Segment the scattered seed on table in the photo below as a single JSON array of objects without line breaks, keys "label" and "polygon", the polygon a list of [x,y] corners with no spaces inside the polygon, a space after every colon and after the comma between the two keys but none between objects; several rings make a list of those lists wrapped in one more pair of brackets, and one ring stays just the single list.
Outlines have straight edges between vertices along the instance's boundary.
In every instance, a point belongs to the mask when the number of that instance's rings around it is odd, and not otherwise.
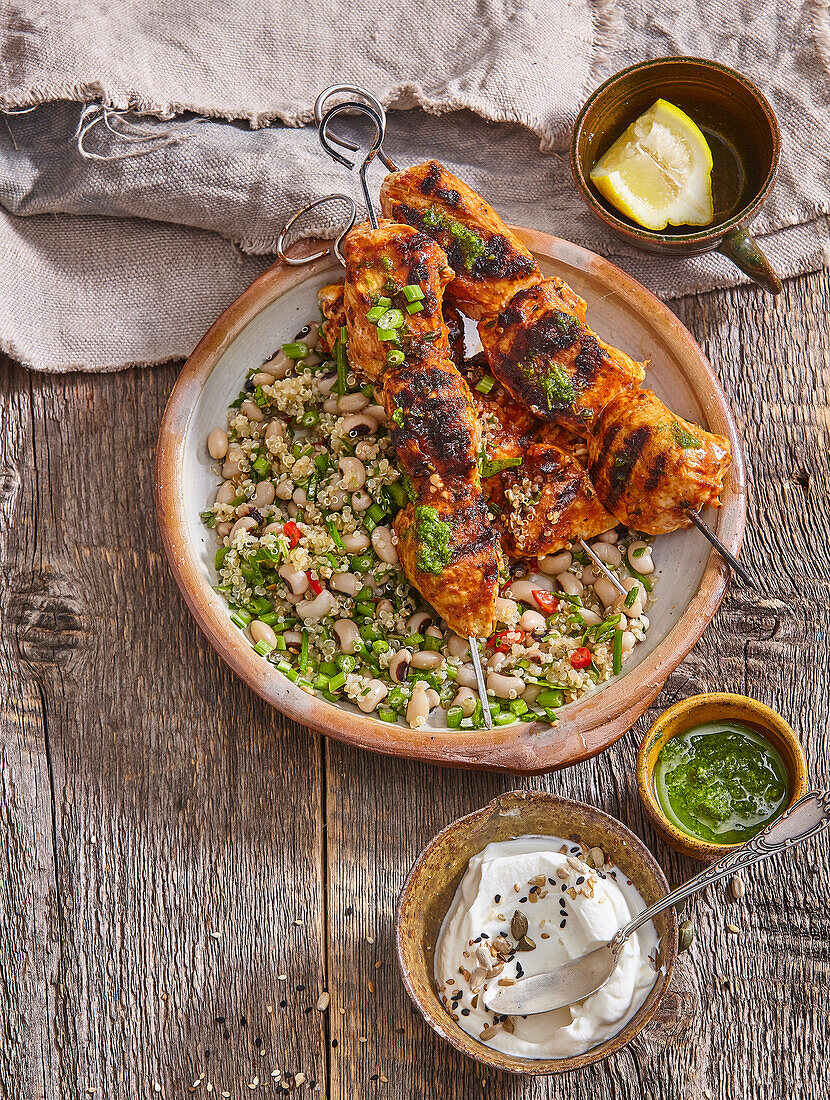
[{"label": "scattered seed on table", "polygon": [[323,991],[317,1000],[316,1007],[320,1012],[324,1011],[329,1007],[330,1001],[330,995],[328,991]]},{"label": "scattered seed on table", "polygon": [[740,928],[736,925],[732,923],[727,924],[727,929],[730,933],[735,934],[740,934]]},{"label": "scattered seed on table", "polygon": [[732,878],[730,884],[731,893],[735,899],[739,899],[743,897],[745,893],[745,886],[741,876],[736,874]]}]

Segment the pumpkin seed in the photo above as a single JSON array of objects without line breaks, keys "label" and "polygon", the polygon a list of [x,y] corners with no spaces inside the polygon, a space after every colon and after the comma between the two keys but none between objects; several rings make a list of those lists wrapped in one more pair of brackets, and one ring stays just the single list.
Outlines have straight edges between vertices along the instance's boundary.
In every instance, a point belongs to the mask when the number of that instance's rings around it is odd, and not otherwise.
[{"label": "pumpkin seed", "polygon": [[536,949],[536,944],[532,939],[525,935],[519,941],[517,945],[517,951],[528,951]]},{"label": "pumpkin seed", "polygon": [[695,936],[694,927],[691,920],[687,919],[680,924],[678,931],[678,952],[684,952],[690,948],[694,940]]},{"label": "pumpkin seed", "polygon": [[526,934],[528,930],[528,921],[526,916],[520,910],[515,910],[511,920],[511,933],[516,940],[521,940]]},{"label": "pumpkin seed", "polygon": [[737,874],[732,877],[730,884],[731,892],[735,899],[739,899],[743,897],[745,893],[745,887],[742,878]]}]

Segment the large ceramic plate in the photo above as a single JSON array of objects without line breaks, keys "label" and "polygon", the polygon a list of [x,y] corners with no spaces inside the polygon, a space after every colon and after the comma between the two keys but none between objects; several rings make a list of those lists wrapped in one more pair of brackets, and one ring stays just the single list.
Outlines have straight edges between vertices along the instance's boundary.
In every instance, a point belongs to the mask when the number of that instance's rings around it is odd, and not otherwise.
[{"label": "large ceramic plate", "polygon": [[[157,450],[156,483],[157,510],[164,546],[176,580],[195,618],[217,652],[259,695],[290,717],[329,736],[376,751],[452,765],[497,769],[530,774],[569,765],[602,751],[626,732],[652,701],[667,678],[700,637],[723,597],[729,571],[695,529],[660,537],[655,552],[659,580],[647,641],[637,646],[622,675],[562,711],[557,726],[534,723],[515,724],[490,731],[459,731],[427,726],[414,731],[361,714],[352,704],[336,705],[304,693],[258,655],[230,619],[224,599],[213,590],[215,537],[198,516],[213,501],[217,481],[204,444],[210,428],[224,423],[225,412],[247,370],[260,363],[317,311],[316,294],[320,285],[343,277],[340,265],[328,257],[301,269],[275,264],[245,291],[211,327],[183,368],[164,413]],[[519,235],[535,253],[543,273],[561,275],[588,303],[588,321],[603,338],[639,360],[651,360],[645,383],[681,415],[729,438],[735,456],[722,498],[724,508],[707,516],[728,548],[738,551],[745,519],[744,465],[735,425],[723,391],[697,343],[665,305],[614,265],[575,245],[544,234],[517,228]]]}]

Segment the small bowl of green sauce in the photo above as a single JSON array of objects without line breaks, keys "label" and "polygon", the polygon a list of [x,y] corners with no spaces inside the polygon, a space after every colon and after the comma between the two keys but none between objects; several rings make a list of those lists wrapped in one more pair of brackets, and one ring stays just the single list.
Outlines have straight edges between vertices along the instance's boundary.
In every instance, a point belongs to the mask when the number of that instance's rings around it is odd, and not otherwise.
[{"label": "small bowl of green sauce", "polygon": [[637,785],[655,830],[675,849],[698,860],[721,856],[725,849],[745,844],[807,791],[807,770],[803,749],[790,725],[772,709],[748,697],[724,693],[695,695],[672,706],[648,731],[637,754]]}]

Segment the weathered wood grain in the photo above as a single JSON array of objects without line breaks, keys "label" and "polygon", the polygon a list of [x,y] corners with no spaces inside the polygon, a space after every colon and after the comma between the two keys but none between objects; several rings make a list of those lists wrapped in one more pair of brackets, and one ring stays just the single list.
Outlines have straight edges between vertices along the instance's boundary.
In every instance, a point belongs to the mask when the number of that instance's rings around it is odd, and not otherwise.
[{"label": "weathered wood grain", "polygon": [[[408,1100],[480,1097],[587,1100],[777,1100],[830,1093],[826,1050],[830,1012],[830,846],[826,839],[746,876],[747,897],[739,903],[717,888],[689,905],[698,938],[682,961],[660,1017],[628,1051],[579,1075],[541,1081],[496,1075],[453,1053],[414,1015],[397,972],[392,945],[393,902],[414,856],[441,826],[508,788],[525,785],[586,799],[621,817],[649,843],[675,880],[696,868],[664,847],[644,821],[633,780],[634,753],[644,725],[676,698],[711,689],[745,691],[783,710],[803,738],[815,777],[826,781],[830,634],[830,450],[827,319],[830,283],[826,274],[792,281],[778,302],[750,290],[720,292],[680,303],[678,311],[719,370],[746,439],[750,493],[746,556],[767,582],[760,598],[733,586],[716,620],[637,728],[598,760],[530,781],[408,764],[325,743],[274,714],[226,671],[191,622],[161,554],[152,508],[152,449],[174,368],[109,376],[40,377],[5,363],[0,372],[0,688],[3,715],[0,743],[0,1096],[14,1098],[279,1095],[272,1070],[307,1076],[291,1090]],[[326,1013],[313,1007],[324,988],[332,995]]]}]

